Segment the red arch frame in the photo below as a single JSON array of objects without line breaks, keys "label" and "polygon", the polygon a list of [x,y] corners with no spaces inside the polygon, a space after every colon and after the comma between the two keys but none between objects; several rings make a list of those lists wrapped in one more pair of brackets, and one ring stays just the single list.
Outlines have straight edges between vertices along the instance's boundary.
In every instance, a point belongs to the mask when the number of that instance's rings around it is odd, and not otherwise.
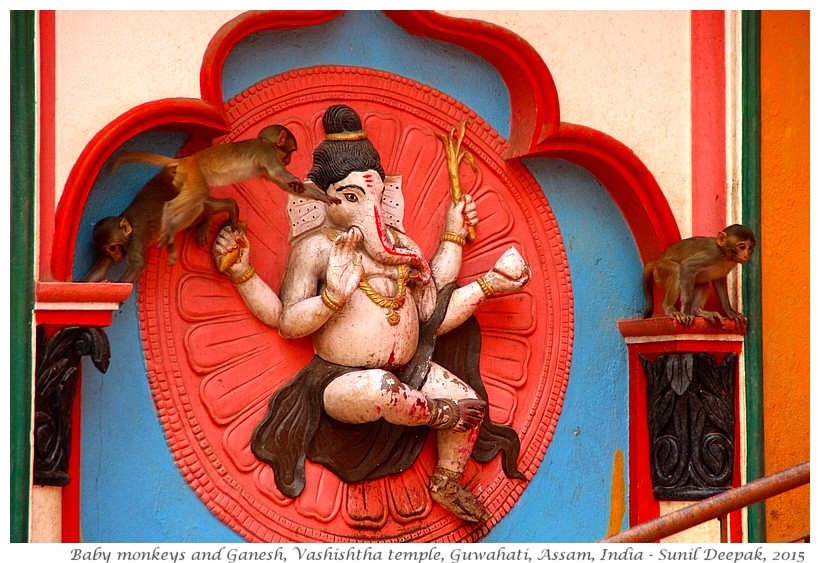
[{"label": "red arch frame", "polygon": [[[541,157],[563,158],[584,168],[594,175],[608,191],[620,209],[635,238],[641,258],[645,261],[659,255],[663,248],[680,239],[680,232],[668,203],[653,175],[633,152],[617,140],[599,131],[579,125],[560,122],[558,94],[548,68],[537,52],[523,39],[510,31],[489,23],[445,16],[431,11],[385,11],[387,17],[411,34],[435,39],[463,47],[490,62],[498,70],[509,90],[511,106],[510,147],[506,158]],[[227,23],[215,34],[205,52],[200,73],[201,99],[175,98],[149,102],[133,108],[112,121],[87,144],[70,173],[56,213],[51,269],[56,280],[70,280],[76,238],[81,214],[76,212],[84,206],[97,175],[108,158],[123,142],[140,133],[153,129],[166,128],[216,136],[227,132],[222,95],[221,71],[227,56],[236,44],[250,34],[265,30],[291,29],[324,23],[340,16],[341,11],[271,11],[267,12],[248,12]]]}]

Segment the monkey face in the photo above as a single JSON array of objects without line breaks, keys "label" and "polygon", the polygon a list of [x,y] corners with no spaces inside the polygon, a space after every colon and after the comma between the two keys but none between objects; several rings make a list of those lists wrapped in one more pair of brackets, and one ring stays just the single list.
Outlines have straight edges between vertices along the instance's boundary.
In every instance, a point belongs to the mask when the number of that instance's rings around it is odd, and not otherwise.
[{"label": "monkey face", "polygon": [[741,264],[745,264],[750,259],[755,245],[749,241],[744,240],[737,243],[732,250],[732,260]]},{"label": "monkey face", "polygon": [[120,243],[111,243],[104,246],[101,252],[105,254],[114,262],[119,262],[124,258],[125,254],[125,246]]}]

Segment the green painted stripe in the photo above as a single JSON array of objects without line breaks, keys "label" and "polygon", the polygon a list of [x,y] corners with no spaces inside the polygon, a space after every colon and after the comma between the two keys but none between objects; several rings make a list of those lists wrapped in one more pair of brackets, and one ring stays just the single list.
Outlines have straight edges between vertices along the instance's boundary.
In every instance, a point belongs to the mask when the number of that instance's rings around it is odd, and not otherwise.
[{"label": "green painted stripe", "polygon": [[[742,11],[742,209],[743,223],[761,236],[760,196],[761,172],[760,154],[761,148],[760,44],[760,11]],[[744,348],[745,360],[747,429],[747,482],[765,476],[763,435],[762,344],[762,270],[760,254],[756,253],[756,257],[743,267],[743,303],[749,320]],[[759,503],[748,508],[748,542],[766,542],[765,503]]]},{"label": "green painted stripe", "polygon": [[34,61],[35,11],[11,11],[11,40],[10,44],[11,78],[11,199],[10,334],[10,407],[11,413],[10,538],[11,542],[28,542],[29,504],[31,469],[31,442],[30,438],[32,401],[32,318],[34,302],[34,222],[35,134],[35,66]]}]

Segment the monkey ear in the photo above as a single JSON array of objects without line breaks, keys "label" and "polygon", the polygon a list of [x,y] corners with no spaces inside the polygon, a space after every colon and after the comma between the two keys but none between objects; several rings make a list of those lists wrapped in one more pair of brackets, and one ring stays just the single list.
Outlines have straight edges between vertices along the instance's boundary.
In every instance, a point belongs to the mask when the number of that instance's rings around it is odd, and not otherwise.
[{"label": "monkey ear", "polygon": [[717,242],[719,246],[723,247],[726,243],[727,239],[727,235],[724,231],[720,231],[716,236]]},{"label": "monkey ear", "polygon": [[282,147],[287,142],[288,138],[288,131],[284,129],[282,130],[281,130],[277,138],[276,142],[276,146],[278,147]]},{"label": "monkey ear", "polygon": [[123,232],[126,236],[130,236],[133,230],[133,229],[130,223],[126,218],[122,218],[120,222],[120,227]]}]

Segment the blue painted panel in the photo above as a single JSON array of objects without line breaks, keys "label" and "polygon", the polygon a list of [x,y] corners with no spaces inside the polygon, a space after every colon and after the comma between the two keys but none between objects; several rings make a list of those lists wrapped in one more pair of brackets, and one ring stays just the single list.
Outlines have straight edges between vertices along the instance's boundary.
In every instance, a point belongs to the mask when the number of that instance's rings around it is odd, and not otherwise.
[{"label": "blue painted panel", "polygon": [[[617,320],[636,316],[641,309],[640,271],[641,263],[630,229],[606,191],[588,171],[562,160],[532,159],[525,164],[539,182],[554,212],[564,239],[571,273],[575,310],[575,334],[570,376],[562,411],[555,434],[540,468],[520,499],[520,503],[490,533],[484,541],[499,542],[588,542],[607,536],[611,497],[613,459],[620,448],[628,458],[628,374],[626,347],[616,325]],[[627,526],[627,514],[622,525]]]},{"label": "blue painted panel", "polygon": [[[542,465],[519,502],[485,540],[489,542],[578,542],[595,540],[606,534],[609,520],[612,462],[618,448],[628,453],[628,398],[626,350],[615,324],[618,319],[637,315],[641,311],[640,259],[626,223],[602,186],[589,173],[564,161],[534,159],[526,163],[544,190],[565,239],[575,297],[575,340],[569,384],[557,430]],[[82,540],[89,542],[234,542],[242,539],[214,517],[184,481],[168,450],[149,389],[139,331],[136,299],[134,294],[115,316],[114,325],[106,330],[112,346],[112,362],[107,374],[101,376],[88,361],[84,367],[83,388],[81,514]],[[509,97],[495,70],[466,52],[435,41],[410,38],[379,13],[355,12],[313,29],[261,34],[243,42],[227,62],[225,84],[228,97],[260,79],[293,68],[324,63],[357,65],[379,68],[425,82],[465,102],[502,132],[509,131]],[[137,166],[121,176],[107,177],[103,172],[89,198],[77,242],[75,276],[81,276],[91,264],[90,235],[93,222],[106,215],[118,215],[154,171]],[[135,139],[129,146],[174,155],[184,140],[181,135],[150,133]],[[364,36],[368,41],[350,41]]]},{"label": "blue painted panel", "polygon": [[[131,542],[242,541],[241,537],[219,522],[184,481],[174,462],[163,433],[149,387],[139,329],[136,286],[130,297],[114,315],[112,326],[105,329],[111,348],[111,362],[106,374],[100,374],[89,360],[84,358],[82,384],[81,483],[81,538],[88,542]],[[96,258],[91,243],[92,226],[103,217],[120,214],[143,185],[158,172],[157,168],[139,164],[126,164],[114,175],[104,168],[93,187],[84,210],[76,245],[74,279],[82,277]],[[185,139],[182,133],[149,132],[132,139],[123,148],[150,151],[172,156],[178,152]],[[116,280],[124,270],[124,264],[114,265],[108,275]]]},{"label": "blue painted panel", "polygon": [[138,324],[136,292],[132,293],[115,317],[112,326],[106,329],[112,351],[110,367],[105,374],[100,374],[87,359],[83,364],[82,410],[81,507],[81,537],[83,542],[243,542],[239,535],[218,521],[184,480],[174,462],[159,421],[148,383]]}]

